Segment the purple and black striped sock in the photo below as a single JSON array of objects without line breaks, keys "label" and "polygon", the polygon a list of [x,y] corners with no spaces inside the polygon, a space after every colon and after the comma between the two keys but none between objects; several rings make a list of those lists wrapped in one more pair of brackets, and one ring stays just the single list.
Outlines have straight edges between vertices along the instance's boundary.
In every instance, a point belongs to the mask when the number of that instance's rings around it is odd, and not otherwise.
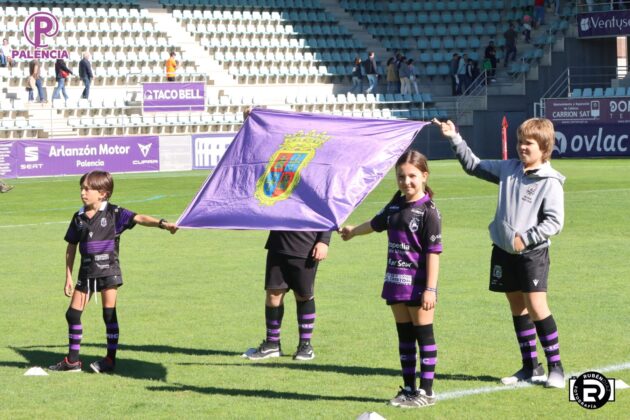
[{"label": "purple and black striped sock", "polygon": [[297,301],[296,303],[299,334],[299,339],[300,343],[309,342],[311,341],[316,315],[315,303],[314,298],[306,301]]},{"label": "purple and black striped sock", "polygon": [[107,357],[111,359],[112,362],[115,362],[116,358],[116,354],[118,346],[119,336],[119,327],[117,319],[116,308],[103,308],[103,319],[105,323],[106,327],[107,349]]},{"label": "purple and black striped sock", "polygon": [[548,365],[550,367],[561,365],[561,362],[559,348],[559,340],[557,328],[555,321],[552,315],[550,315],[546,318],[539,321],[534,321],[540,342],[544,350]]},{"label": "purple and black striped sock", "polygon": [[529,315],[520,315],[518,316],[513,316],[513,323],[516,336],[520,349],[522,357],[523,366],[530,369],[535,369],[538,365],[536,346],[536,328]]},{"label": "purple and black striped sock", "polygon": [[68,361],[75,364],[79,359],[80,346],[82,338],[82,328],[81,319],[82,311],[69,307],[66,313],[66,317],[68,324],[69,333],[68,334],[69,342]]},{"label": "purple and black striped sock", "polygon": [[432,395],[432,388],[437,360],[437,347],[434,336],[433,329],[433,324],[427,324],[429,325],[414,326],[417,340],[419,345],[421,362],[420,367],[420,388],[424,390],[427,395]]},{"label": "purple and black striped sock", "polygon": [[409,388],[410,390],[415,391],[416,387],[416,369],[417,359],[416,338],[413,325],[410,321],[406,323],[396,323],[396,326],[398,334],[399,354],[404,386]]},{"label": "purple and black striped sock", "polygon": [[283,304],[277,307],[265,307],[266,331],[266,341],[273,343],[279,343],[280,339],[281,325],[284,313],[284,306]]}]

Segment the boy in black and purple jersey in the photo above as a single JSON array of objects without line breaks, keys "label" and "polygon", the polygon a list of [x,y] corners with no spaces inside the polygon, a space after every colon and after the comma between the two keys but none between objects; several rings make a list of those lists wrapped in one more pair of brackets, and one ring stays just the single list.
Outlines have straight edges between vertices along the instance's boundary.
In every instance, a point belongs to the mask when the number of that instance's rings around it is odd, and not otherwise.
[{"label": "boy in black and purple jersey", "polygon": [[[412,149],[401,156],[396,163],[396,173],[399,190],[385,208],[371,220],[358,226],[344,226],[339,232],[344,240],[350,240],[355,236],[388,230],[388,257],[382,296],[391,307],[396,323],[399,340],[399,352],[404,384],[399,393],[390,401],[390,405],[408,408],[424,407],[435,404],[436,396],[432,389],[437,357],[437,348],[433,332],[433,323],[436,300],[439,265],[439,255],[442,251],[440,214],[431,198],[433,194],[427,183],[429,172],[426,157]],[[420,387],[416,390],[416,340],[420,349]]]},{"label": "boy in black and purple jersey", "polygon": [[[79,355],[82,332],[81,315],[92,294],[100,291],[102,296],[103,318],[106,325],[107,349],[107,356],[89,365],[95,373],[114,371],[119,332],[116,309],[117,288],[123,285],[118,255],[120,236],[125,230],[133,228],[137,224],[169,230],[173,234],[177,231],[177,227],[163,219],[159,220],[150,216],[141,215],[109,203],[108,199],[112,196],[114,187],[113,179],[108,172],[93,171],[83,175],[80,180],[81,196],[84,206],[72,216],[65,238],[68,243],[66,253],[66,280],[64,290],[65,295],[72,298],[66,316],[69,328],[69,352],[62,361],[48,368],[52,371],[80,372],[82,366]],[[77,246],[79,245],[81,260],[78,278],[74,292],[72,274]]]}]

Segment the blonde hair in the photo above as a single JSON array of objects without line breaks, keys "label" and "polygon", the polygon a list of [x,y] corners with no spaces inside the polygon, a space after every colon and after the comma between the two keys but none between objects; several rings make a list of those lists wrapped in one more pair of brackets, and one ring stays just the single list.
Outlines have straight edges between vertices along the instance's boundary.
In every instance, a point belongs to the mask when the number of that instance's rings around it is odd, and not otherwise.
[{"label": "blonde hair", "polygon": [[552,154],[555,142],[555,130],[552,122],[545,118],[530,118],[522,123],[517,130],[517,137],[519,142],[520,142],[527,138],[533,139],[537,142],[542,153],[542,161],[545,162],[551,159],[551,154]]}]

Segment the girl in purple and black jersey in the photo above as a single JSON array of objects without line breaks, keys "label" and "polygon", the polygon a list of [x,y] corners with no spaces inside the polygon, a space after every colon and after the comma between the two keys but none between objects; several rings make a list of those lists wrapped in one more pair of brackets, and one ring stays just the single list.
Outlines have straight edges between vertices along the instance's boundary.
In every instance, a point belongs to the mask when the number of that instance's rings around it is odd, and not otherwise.
[{"label": "girl in purple and black jersey", "polygon": [[[392,406],[411,407],[423,407],[435,404],[436,396],[432,389],[437,357],[437,349],[433,332],[433,323],[436,301],[439,261],[439,255],[442,251],[440,214],[432,200],[432,192],[427,183],[429,171],[426,157],[417,151],[411,150],[403,154],[396,163],[396,173],[399,190],[388,204],[373,219],[358,226],[345,226],[339,230],[343,240],[349,240],[356,236],[387,230],[388,238],[388,257],[382,296],[392,309],[399,337],[399,350],[404,386],[390,402]],[[416,390],[416,340],[420,349],[420,387]]]},{"label": "girl in purple and black jersey", "polygon": [[[103,318],[106,325],[107,349],[107,357],[89,364],[95,373],[114,371],[119,331],[116,310],[117,288],[123,285],[118,256],[120,236],[125,230],[133,228],[137,224],[165,229],[174,234],[178,229],[176,225],[165,220],[137,214],[107,202],[113,193],[114,185],[111,173],[100,171],[93,171],[83,175],[80,179],[82,206],[73,216],[64,239],[68,242],[66,253],[66,278],[64,290],[65,295],[72,298],[66,314],[69,330],[69,352],[62,361],[48,368],[56,371],[81,372],[82,363],[79,359],[79,353],[82,336],[81,314],[92,295],[100,290],[102,296]],[[81,257],[79,273],[74,292],[72,274],[78,244]]]}]

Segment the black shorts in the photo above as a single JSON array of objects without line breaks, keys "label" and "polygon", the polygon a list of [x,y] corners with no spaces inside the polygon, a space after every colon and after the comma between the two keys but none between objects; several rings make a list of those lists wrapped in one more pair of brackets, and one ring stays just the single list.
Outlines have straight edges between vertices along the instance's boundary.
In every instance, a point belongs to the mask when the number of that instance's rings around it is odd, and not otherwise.
[{"label": "black shorts", "polygon": [[109,276],[107,277],[94,278],[84,279],[78,279],[76,284],[75,289],[85,293],[87,293],[88,289],[88,281],[90,293],[94,292],[96,286],[96,292],[111,288],[117,288],[123,285],[122,276]]},{"label": "black shorts", "polygon": [[302,297],[309,298],[314,296],[314,285],[318,262],[311,258],[306,258],[294,257],[269,251],[267,255],[265,282],[265,290],[278,290],[291,289],[298,295]]},{"label": "black shorts", "polygon": [[548,247],[530,251],[522,254],[510,254],[493,244],[491,262],[491,266],[489,290],[502,293],[519,291],[524,292],[547,292],[548,276],[550,263]]},{"label": "black shorts", "polygon": [[406,301],[392,300],[388,300],[387,299],[386,304],[390,306],[395,304],[399,304],[401,303],[405,305],[407,307],[421,307],[422,305],[422,300],[421,298],[419,299]]}]

